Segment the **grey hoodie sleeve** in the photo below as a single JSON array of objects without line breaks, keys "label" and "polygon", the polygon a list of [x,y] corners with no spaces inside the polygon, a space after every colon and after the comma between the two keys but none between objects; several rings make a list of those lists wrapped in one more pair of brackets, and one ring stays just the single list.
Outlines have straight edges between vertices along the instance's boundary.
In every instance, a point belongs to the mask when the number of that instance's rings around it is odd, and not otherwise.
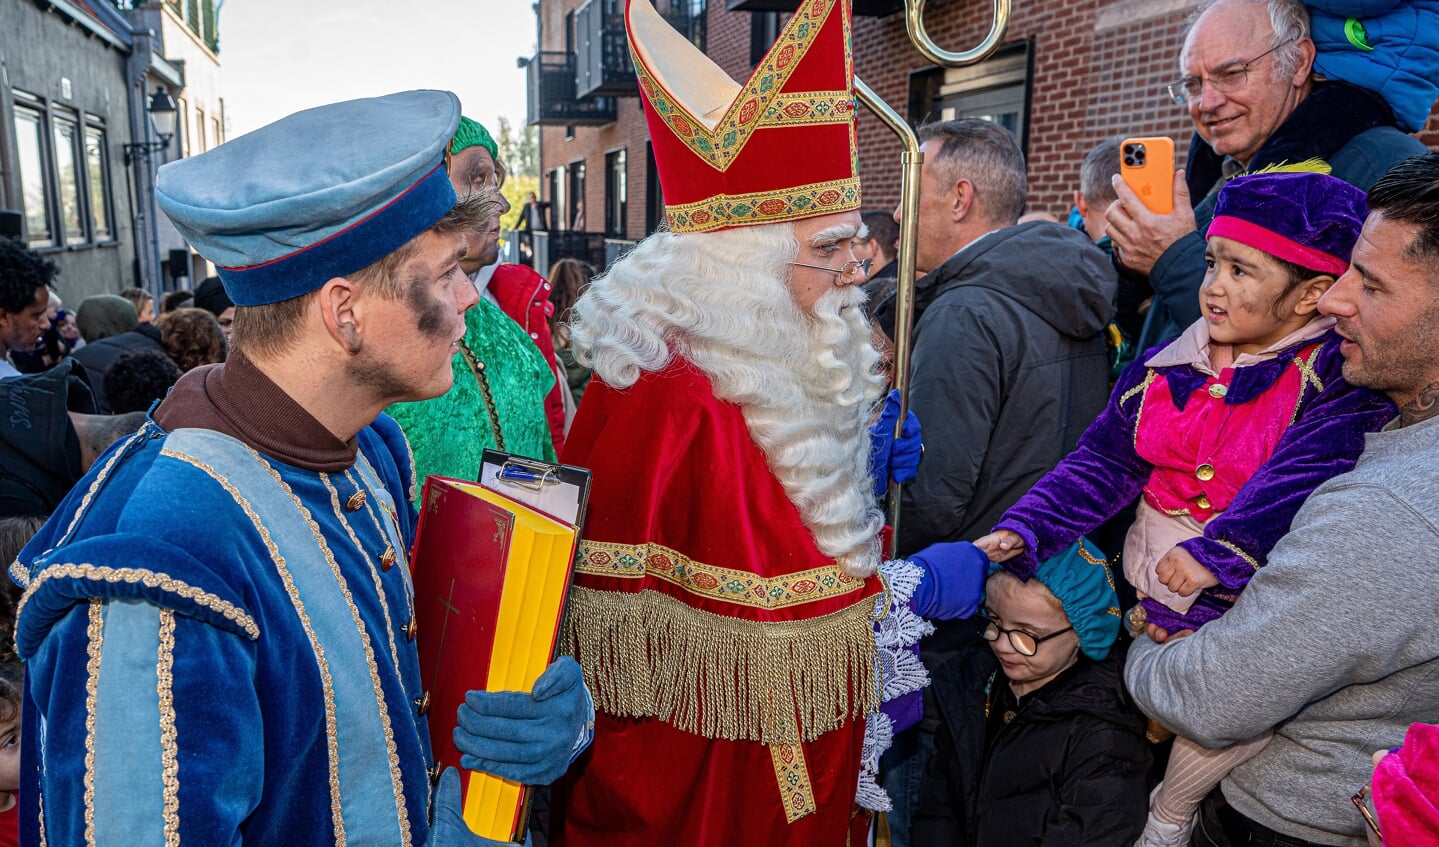
[{"label": "grey hoodie sleeve", "polygon": [[1229,612],[1191,636],[1160,645],[1143,636],[1130,649],[1125,680],[1142,710],[1178,733],[1208,747],[1227,745],[1258,735],[1344,687],[1372,683],[1434,655],[1439,643],[1432,617],[1436,601],[1435,574],[1416,572],[1415,563],[1425,558],[1410,552],[1434,549],[1439,542],[1435,527],[1382,487],[1361,483],[1320,488],[1302,507],[1289,534],[1280,541]]},{"label": "grey hoodie sleeve", "polygon": [[912,553],[940,540],[956,540],[950,536],[968,523],[968,509],[1006,392],[1002,329],[970,305],[961,302],[937,304],[926,313],[922,344],[915,345],[911,367],[910,405],[923,427],[925,454],[915,481],[904,486],[900,550]]}]

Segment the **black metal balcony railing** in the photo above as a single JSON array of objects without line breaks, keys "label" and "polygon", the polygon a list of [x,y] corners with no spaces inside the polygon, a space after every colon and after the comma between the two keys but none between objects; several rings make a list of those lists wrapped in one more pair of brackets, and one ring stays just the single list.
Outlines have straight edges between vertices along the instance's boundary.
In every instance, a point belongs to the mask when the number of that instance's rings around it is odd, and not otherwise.
[{"label": "black metal balcony railing", "polygon": [[[769,11],[792,12],[798,9],[801,0],[725,0],[725,9],[730,11],[767,12]],[[859,16],[868,16],[881,17],[902,11],[904,7],[903,0],[853,0],[853,14]]]},{"label": "black metal balcony railing", "polygon": [[533,239],[532,256],[534,269],[543,276],[548,276],[548,268],[562,258],[574,258],[586,262],[598,270],[603,270],[607,265],[607,246],[605,233],[574,231],[535,231],[532,235]]},{"label": "black metal balcony railing", "polygon": [[527,124],[532,125],[601,125],[614,122],[616,118],[616,101],[610,97],[578,98],[576,84],[576,54],[560,51],[541,51],[527,64]]},{"label": "black metal balcony railing", "polygon": [[625,23],[623,14],[614,12],[613,0],[591,0],[576,12],[577,46],[576,50],[577,70],[577,95],[582,98],[594,96],[635,96],[638,92],[635,71],[628,47]]}]

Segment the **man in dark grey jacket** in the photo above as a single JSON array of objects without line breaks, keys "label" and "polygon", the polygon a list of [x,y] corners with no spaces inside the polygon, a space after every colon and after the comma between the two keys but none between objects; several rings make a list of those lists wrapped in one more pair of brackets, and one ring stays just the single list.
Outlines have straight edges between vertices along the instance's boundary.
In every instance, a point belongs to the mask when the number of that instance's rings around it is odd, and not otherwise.
[{"label": "man in dark grey jacket", "polygon": [[1101,332],[1112,316],[1117,279],[1104,254],[1079,232],[1046,221],[1016,225],[1026,195],[1025,161],[1010,133],[987,121],[967,119],[932,125],[920,131],[925,160],[921,183],[918,270],[926,274],[917,286],[911,374],[911,406],[925,427],[926,454],[916,480],[904,489],[899,552],[904,555],[938,541],[969,540],[986,534],[1004,511],[1075,446],[1081,433],[1102,409],[1108,394],[1106,346]]},{"label": "man in dark grey jacket", "polygon": [[[1107,353],[1102,331],[1112,316],[1117,279],[1108,257],[1079,231],[1045,221],[1018,225],[1027,190],[1024,158],[1012,135],[993,123],[974,118],[929,125],[920,131],[923,152],[917,268],[924,277],[917,285],[910,391],[911,407],[924,426],[926,453],[915,481],[904,488],[898,552],[904,556],[939,541],[970,540],[988,533],[1002,513],[1075,446],[1081,433],[1102,409],[1108,396]],[[901,734],[882,763],[882,781],[896,804],[890,820],[895,847],[908,845],[908,824],[924,754],[931,747],[937,712],[926,691],[925,721],[913,732]],[[986,649],[972,621],[951,621],[925,642],[922,657],[931,670],[971,649]]]}]

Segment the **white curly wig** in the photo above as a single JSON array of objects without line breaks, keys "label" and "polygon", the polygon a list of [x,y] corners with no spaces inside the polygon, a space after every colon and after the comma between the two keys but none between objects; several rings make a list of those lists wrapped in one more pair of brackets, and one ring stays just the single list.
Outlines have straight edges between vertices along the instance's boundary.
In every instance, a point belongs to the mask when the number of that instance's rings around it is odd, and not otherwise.
[{"label": "white curly wig", "polygon": [[646,239],[594,281],[573,308],[572,343],[580,357],[608,385],[627,389],[645,372],[661,371],[675,356],[694,364],[711,380],[717,398],[740,405],[750,433],[823,553],[834,557],[848,573],[865,577],[879,565],[877,534],[884,521],[872,498],[867,426],[883,390],[884,378],[876,372],[879,355],[870,343],[871,329],[859,307],[864,295],[854,286],[831,289],[808,313],[796,304],[789,288],[787,263],[799,255],[792,223],[738,228],[700,235],[660,232]]}]

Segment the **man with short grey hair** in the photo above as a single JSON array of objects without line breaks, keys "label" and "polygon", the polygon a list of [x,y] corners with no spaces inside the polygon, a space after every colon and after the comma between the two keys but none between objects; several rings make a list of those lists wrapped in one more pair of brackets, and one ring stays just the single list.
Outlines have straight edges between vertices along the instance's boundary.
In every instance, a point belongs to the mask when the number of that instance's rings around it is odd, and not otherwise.
[{"label": "man with short grey hair", "polygon": [[1140,342],[1140,350],[1173,337],[1200,318],[1198,291],[1205,275],[1204,239],[1219,188],[1233,176],[1274,165],[1319,160],[1329,166],[1333,175],[1366,191],[1389,168],[1408,157],[1426,152],[1423,144],[1396,128],[1393,112],[1379,95],[1339,81],[1322,81],[1314,76],[1315,45],[1310,36],[1309,16],[1301,0],[1213,0],[1200,7],[1187,34],[1179,58],[1180,79],[1168,86],[1168,95],[1188,110],[1196,131],[1185,170],[1174,177],[1174,210],[1165,216],[1152,213],[1122,181],[1114,180],[1118,199],[1108,210],[1109,232],[1123,266],[1147,275],[1155,295]]},{"label": "man with short grey hair", "polygon": [[[926,426],[926,454],[915,481],[904,488],[898,553],[907,554],[936,542],[970,540],[982,536],[1027,489],[1076,446],[1080,434],[1102,409],[1108,394],[1107,353],[1102,330],[1111,318],[1116,283],[1114,267],[1080,231],[1044,222],[1018,224],[1027,193],[1024,157],[1013,136],[1000,126],[975,118],[928,125],[919,131],[924,156],[919,205],[917,267],[926,276],[916,285],[910,405]],[[924,645],[924,657],[937,684],[920,731],[932,733],[944,716],[945,663],[980,642],[972,622],[945,623]],[[922,761],[922,753],[902,763],[889,761],[896,812],[890,823],[904,828],[908,811],[900,784],[916,782],[902,773]],[[896,749],[926,744],[924,737],[896,739]]]}]

